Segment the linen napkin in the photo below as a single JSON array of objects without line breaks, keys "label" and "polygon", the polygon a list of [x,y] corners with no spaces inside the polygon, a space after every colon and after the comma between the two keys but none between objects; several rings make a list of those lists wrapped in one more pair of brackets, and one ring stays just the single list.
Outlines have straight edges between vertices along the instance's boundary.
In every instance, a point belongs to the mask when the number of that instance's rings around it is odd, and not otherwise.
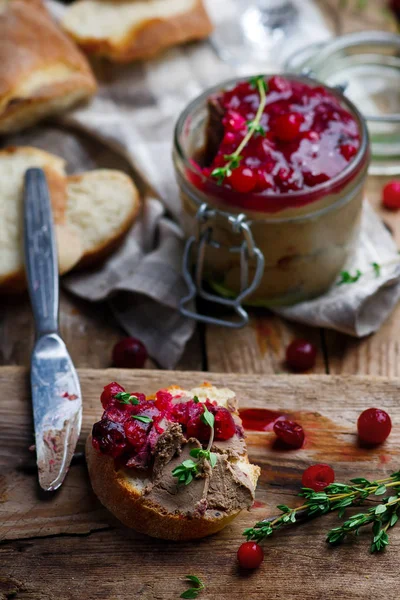
[{"label": "linen napkin", "polygon": [[[62,155],[69,163],[73,173],[98,166],[122,167],[129,172],[131,168],[145,198],[142,215],[127,237],[122,247],[97,270],[65,277],[62,284],[74,294],[92,301],[108,299],[116,317],[124,329],[144,342],[151,356],[164,368],[174,368],[194,330],[195,323],[181,316],[178,311],[179,299],[187,292],[181,274],[181,260],[185,240],[179,225],[181,208],[171,160],[173,127],[180,112],[187,103],[209,86],[235,75],[277,71],[288,54],[308,43],[327,39],[330,35],[319,12],[310,0],[297,0],[300,18],[292,35],[276,50],[266,55],[264,60],[252,63],[235,59],[224,63],[216,54],[215,47],[224,47],[224,34],[236,21],[243,4],[237,0],[207,0],[208,9],[216,25],[216,32],[211,41],[172,49],[155,60],[123,66],[100,61],[93,62],[100,91],[90,104],[55,120],[53,126],[42,126],[15,137],[9,143],[29,143]],[[383,269],[381,278],[360,280],[354,284],[335,288],[321,299],[277,311],[287,317],[314,325],[334,328],[353,335],[364,335],[377,328],[396,302],[400,293],[398,269],[394,266]],[[348,269],[363,268],[365,262],[382,262],[383,255],[389,262],[397,254],[394,244],[376,216],[366,207],[358,250]],[[58,18],[64,7],[52,0],[47,3]]]}]

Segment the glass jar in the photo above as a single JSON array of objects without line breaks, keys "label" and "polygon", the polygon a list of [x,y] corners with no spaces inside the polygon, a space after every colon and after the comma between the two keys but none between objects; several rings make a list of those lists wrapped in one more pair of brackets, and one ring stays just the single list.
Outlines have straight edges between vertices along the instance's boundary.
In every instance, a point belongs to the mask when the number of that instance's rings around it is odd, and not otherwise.
[{"label": "glass jar", "polygon": [[[223,89],[229,89],[244,78],[239,78],[221,84],[208,90],[190,104],[180,116],[175,129],[174,150],[174,162],[183,208],[183,225],[188,238],[184,262],[184,273],[190,292],[183,300],[181,308],[183,313],[204,321],[211,321],[188,310],[188,302],[197,294],[209,300],[232,306],[241,318],[231,326],[242,325],[248,319],[241,303],[268,307],[292,304],[315,297],[323,293],[333,284],[349,255],[357,235],[363,199],[363,189],[370,159],[367,128],[364,119],[354,105],[337,90],[327,88],[353,116],[359,127],[361,143],[357,154],[337,176],[310,189],[288,193],[240,193],[222,186],[204,176],[195,166],[193,160],[204,148],[207,117],[207,101],[210,96]],[[283,75],[313,87],[321,84],[304,76]],[[204,280],[218,295],[211,293],[203,285]],[[194,264],[195,269],[193,278],[191,268]]]},{"label": "glass jar", "polygon": [[366,31],[344,35],[323,43],[311,44],[296,52],[285,61],[285,70],[292,73],[305,73],[330,86],[340,86],[346,95],[360,110],[367,122],[371,139],[372,157],[370,173],[376,175],[400,175],[400,36],[395,34],[383,31]]}]

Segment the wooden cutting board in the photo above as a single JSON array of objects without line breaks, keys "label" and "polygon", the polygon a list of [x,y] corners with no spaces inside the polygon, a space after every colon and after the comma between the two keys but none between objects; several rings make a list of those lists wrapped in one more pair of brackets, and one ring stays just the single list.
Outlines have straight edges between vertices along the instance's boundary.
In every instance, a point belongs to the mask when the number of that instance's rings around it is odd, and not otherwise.
[{"label": "wooden cutting board", "polygon": [[[170,543],[151,539],[124,528],[101,506],[92,493],[83,460],[73,465],[61,490],[49,498],[38,491],[33,452],[29,448],[33,440],[27,372],[23,368],[0,368],[0,599],[59,600],[75,599],[140,600],[175,600],[185,589],[184,574],[195,574],[205,581],[206,588],[199,597],[203,600],[310,599],[327,600],[341,598],[399,600],[400,528],[391,531],[391,544],[384,555],[368,554],[369,535],[364,535],[338,548],[328,548],[324,533],[338,522],[336,515],[329,515],[277,534],[264,543],[266,560],[258,571],[245,575],[238,573],[235,557],[243,529],[266,516],[276,514],[275,504],[296,504],[302,471],[312,463],[325,462],[333,466],[339,481],[359,476],[378,479],[400,468],[400,381],[381,378],[318,376],[266,376],[156,371],[80,370],[84,402],[84,416],[79,452],[92,424],[101,414],[99,395],[104,384],[114,379],[131,389],[151,393],[174,382],[188,388],[205,381],[235,389],[242,407],[263,407],[288,413],[303,425],[306,432],[306,445],[299,451],[284,451],[273,448],[274,433],[248,433],[249,457],[262,467],[255,508],[241,515],[230,527],[214,537],[191,543]],[[359,448],[355,433],[357,417],[362,410],[372,406],[384,407],[391,414],[394,426],[391,436],[383,446],[370,450]]]}]

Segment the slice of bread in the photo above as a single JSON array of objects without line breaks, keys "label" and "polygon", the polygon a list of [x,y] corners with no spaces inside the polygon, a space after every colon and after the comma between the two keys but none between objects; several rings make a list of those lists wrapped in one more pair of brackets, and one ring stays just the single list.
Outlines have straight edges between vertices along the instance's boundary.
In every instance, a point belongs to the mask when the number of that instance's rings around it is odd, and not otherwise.
[{"label": "slice of bread", "polygon": [[[116,469],[112,458],[99,453],[93,448],[91,435],[89,435],[86,445],[86,455],[90,479],[94,491],[104,506],[118,518],[125,525],[153,537],[172,540],[187,540],[201,538],[218,532],[231,522],[242,510],[236,508],[227,512],[222,509],[215,511],[206,511],[203,516],[187,516],[178,510],[179,498],[175,512],[167,511],[165,507],[147,498],[145,491],[151,481],[152,471],[127,468]],[[237,401],[234,393],[227,388],[218,388],[205,384],[187,392],[175,386],[168,391],[177,396],[183,394],[189,398],[197,397],[202,401],[209,400],[230,409],[237,423],[241,423],[237,410]],[[249,462],[246,447],[244,443],[242,453],[230,455],[227,461],[244,477],[254,493],[260,473],[260,468]]]},{"label": "slice of bread", "polygon": [[68,37],[52,19],[41,0],[9,0],[0,4],[0,134],[18,131],[35,123],[46,116],[64,111],[81,100],[88,98],[96,92],[96,83],[86,58]]},{"label": "slice of bread", "polygon": [[101,261],[121,242],[135,219],[140,207],[140,201],[138,193],[130,178],[121,172],[110,170],[98,170],[67,178],[65,171],[65,163],[61,158],[32,147],[12,147],[0,152],[0,293],[18,292],[26,288],[24,269],[23,240],[23,184],[25,171],[32,166],[44,169],[49,189],[57,238],[60,275],[76,267],[83,266]]},{"label": "slice of bread", "polygon": [[68,8],[63,21],[63,27],[85,51],[91,54],[103,56],[117,62],[126,62],[153,57],[167,47],[207,37],[212,32],[212,26],[201,0],[79,0]]},{"label": "slice of bread", "polygon": [[83,245],[83,255],[77,266],[79,268],[90,266],[100,262],[105,258],[121,243],[137,216],[140,208],[140,201],[138,193],[131,179],[120,171],[103,169],[68,177],[67,182],[66,222],[79,236]]}]

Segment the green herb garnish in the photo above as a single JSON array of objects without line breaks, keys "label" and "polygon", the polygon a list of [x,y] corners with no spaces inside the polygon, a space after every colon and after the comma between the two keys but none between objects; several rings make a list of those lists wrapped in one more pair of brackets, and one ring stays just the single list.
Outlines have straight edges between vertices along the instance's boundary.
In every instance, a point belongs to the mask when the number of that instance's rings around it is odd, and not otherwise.
[{"label": "green herb garnish", "polygon": [[128,393],[124,392],[118,392],[114,397],[122,404],[127,404],[138,405],[139,401],[137,397]]},{"label": "green herb garnish", "polygon": [[373,267],[376,277],[379,277],[381,273],[381,267],[378,263],[374,262],[370,264]]},{"label": "green herb garnish", "polygon": [[400,470],[384,479],[371,482],[364,478],[358,478],[351,480],[352,485],[337,483],[329,484],[322,493],[303,487],[299,495],[307,499],[301,506],[294,508],[282,504],[276,507],[282,514],[277,517],[257,522],[254,527],[246,529],[243,533],[248,541],[253,540],[258,542],[270,536],[284,525],[292,524],[309,517],[315,517],[337,510],[340,518],[344,516],[346,508],[359,504],[372,495],[376,496],[383,495],[390,489],[393,494],[382,499],[381,503],[374,506],[365,512],[354,515],[344,522],[341,527],[337,527],[329,531],[327,537],[327,542],[332,545],[338,544],[344,540],[346,536],[353,533],[358,534],[360,527],[372,525],[372,534],[371,552],[378,552],[384,549],[389,542],[387,530],[398,522],[400,511]]},{"label": "green herb garnish", "polygon": [[144,423],[151,423],[153,422],[152,418],[149,417],[145,415],[132,415],[132,418]]},{"label": "green herb garnish", "polygon": [[186,579],[191,583],[196,585],[196,587],[191,587],[184,592],[180,595],[180,598],[189,599],[196,599],[201,590],[205,589],[205,585],[204,584],[197,576],[191,575],[185,575]]},{"label": "green herb garnish", "polygon": [[[217,455],[211,451],[214,438],[214,428],[215,420],[214,415],[210,412],[205,404],[203,404],[203,412],[200,418],[202,422],[210,427],[210,435],[208,444],[206,449],[198,448],[193,448],[190,452],[190,456],[196,459],[196,462],[190,459],[184,461],[172,470],[172,475],[177,478],[179,484],[187,485],[191,483],[196,476],[200,471],[200,461],[207,460],[213,469],[217,462]],[[194,401],[198,403],[199,399],[195,396]]]},{"label": "green herb garnish", "polygon": [[226,177],[228,177],[232,174],[232,170],[238,167],[242,158],[241,153],[251,138],[256,134],[265,135],[265,129],[262,127],[260,122],[266,105],[266,93],[268,89],[267,83],[263,75],[259,75],[251,78],[250,83],[253,87],[257,89],[260,97],[260,100],[257,112],[254,119],[247,122],[247,132],[241,143],[233,153],[228,155],[225,155],[224,158],[227,162],[224,166],[216,168],[211,172],[211,176],[217,179],[217,183],[221,185]]},{"label": "green herb garnish", "polygon": [[362,275],[361,271],[357,269],[356,273],[353,275],[348,271],[342,271],[340,274],[340,279],[337,283],[337,285],[348,284],[354,283],[358,281]]}]

